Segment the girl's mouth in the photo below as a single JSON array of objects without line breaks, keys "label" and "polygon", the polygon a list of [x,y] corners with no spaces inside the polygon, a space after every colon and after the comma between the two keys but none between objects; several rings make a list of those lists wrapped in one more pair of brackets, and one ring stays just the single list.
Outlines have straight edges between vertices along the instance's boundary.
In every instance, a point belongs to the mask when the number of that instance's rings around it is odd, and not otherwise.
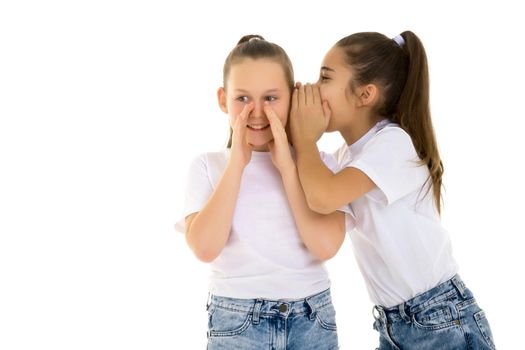
[{"label": "girl's mouth", "polygon": [[263,131],[267,129],[270,125],[271,124],[251,124],[246,126],[248,127],[248,128],[254,131]]}]

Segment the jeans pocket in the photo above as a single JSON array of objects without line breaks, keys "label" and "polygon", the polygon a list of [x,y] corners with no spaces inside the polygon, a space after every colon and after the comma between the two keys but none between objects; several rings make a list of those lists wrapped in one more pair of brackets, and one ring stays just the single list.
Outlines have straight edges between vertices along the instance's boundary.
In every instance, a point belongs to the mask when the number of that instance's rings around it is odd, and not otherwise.
[{"label": "jeans pocket", "polygon": [[432,330],[440,329],[453,326],[455,325],[459,325],[459,320],[454,319],[454,315],[458,313],[453,311],[454,306],[452,304],[444,302],[446,303],[438,303],[430,306],[413,315],[412,319],[415,325],[421,329]]},{"label": "jeans pocket", "polygon": [[208,324],[208,328],[210,337],[225,337],[239,335],[248,329],[251,324],[251,315],[249,312],[245,312],[219,307],[213,307],[209,309]]},{"label": "jeans pocket", "polygon": [[483,337],[487,344],[491,349],[495,349],[493,338],[489,324],[487,319],[483,310],[482,310],[474,314],[474,318],[479,329]]},{"label": "jeans pocket", "polygon": [[316,310],[316,320],[321,327],[327,330],[336,331],[337,329],[336,323],[335,310],[332,304],[328,304],[328,305]]}]

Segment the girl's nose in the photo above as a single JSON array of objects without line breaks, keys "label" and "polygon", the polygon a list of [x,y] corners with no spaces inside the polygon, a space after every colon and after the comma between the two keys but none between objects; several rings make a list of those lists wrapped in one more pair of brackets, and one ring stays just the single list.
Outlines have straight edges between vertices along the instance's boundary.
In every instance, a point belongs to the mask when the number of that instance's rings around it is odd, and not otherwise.
[{"label": "girl's nose", "polygon": [[252,111],[251,116],[254,117],[264,117],[263,102],[254,102],[254,108]]}]

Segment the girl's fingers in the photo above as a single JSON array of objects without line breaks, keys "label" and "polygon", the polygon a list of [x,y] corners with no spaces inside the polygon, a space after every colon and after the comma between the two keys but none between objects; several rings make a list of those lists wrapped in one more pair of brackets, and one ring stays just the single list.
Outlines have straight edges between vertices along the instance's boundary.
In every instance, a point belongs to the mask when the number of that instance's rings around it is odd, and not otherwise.
[{"label": "girl's fingers", "polygon": [[301,85],[298,90],[298,102],[299,106],[307,104],[306,103],[305,90],[304,85]]},{"label": "girl's fingers", "polygon": [[[293,92],[297,91],[297,101],[298,105],[303,104],[307,106],[313,105],[321,103],[320,89],[318,84],[312,84],[308,83],[304,85],[300,84],[301,83],[296,83],[296,90]],[[291,104],[294,105],[295,103]]]},{"label": "girl's fingers", "polygon": [[314,103],[321,103],[320,88],[318,84],[314,84],[313,86],[312,84],[313,93],[313,97]]},{"label": "girl's fingers", "polygon": [[247,125],[248,116],[253,109],[254,107],[253,103],[250,102],[243,107],[243,109],[239,115],[237,119],[238,123],[239,121],[239,126],[243,129],[245,129]]},{"label": "girl's fingers", "polygon": [[239,116],[241,116],[243,120],[247,120],[247,118],[249,114],[253,109],[254,105],[251,101],[250,103],[246,104],[243,108]]},{"label": "girl's fingers", "polygon": [[239,141],[244,143],[245,137],[247,133],[247,124],[248,117],[250,113],[253,109],[253,103],[247,103],[243,108],[243,109],[239,115],[236,119],[234,127],[234,137],[238,138]]},{"label": "girl's fingers", "polygon": [[284,130],[283,127],[281,120],[278,117],[275,112],[271,107],[268,102],[265,102],[263,107],[267,118],[268,118],[272,132],[282,130]]},{"label": "girl's fingers", "polygon": [[292,96],[292,109],[298,110],[300,103],[300,98],[299,94],[301,86],[302,86],[301,82],[296,82],[295,85]]},{"label": "girl's fingers", "polygon": [[[297,87],[293,89],[293,91],[291,99],[291,114],[294,113],[294,116],[298,109],[299,105],[298,94],[298,89]],[[297,85],[297,84],[301,84],[297,82],[296,87]]]},{"label": "girl's fingers", "polygon": [[274,140],[277,142],[281,142],[281,140],[285,140],[286,134],[286,133],[283,126],[281,121],[278,117],[275,112],[267,102],[265,102],[264,105],[264,110],[267,117],[270,123],[270,127],[273,135],[274,135]]},{"label": "girl's fingers", "polygon": [[307,105],[311,105],[315,104],[314,94],[313,93],[313,89],[312,85],[308,83],[305,87],[305,96],[306,94],[305,102]]}]

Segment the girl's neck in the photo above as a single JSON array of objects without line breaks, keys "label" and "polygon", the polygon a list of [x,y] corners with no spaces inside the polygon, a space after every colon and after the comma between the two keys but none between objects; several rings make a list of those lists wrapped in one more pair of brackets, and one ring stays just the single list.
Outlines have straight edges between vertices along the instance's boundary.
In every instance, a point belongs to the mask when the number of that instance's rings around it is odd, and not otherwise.
[{"label": "girl's neck", "polygon": [[381,120],[385,118],[382,117],[377,115],[378,116],[364,116],[360,118],[356,118],[355,122],[350,125],[345,129],[340,130],[340,134],[344,139],[347,145],[351,145],[357,141],[362,137],[375,125]]}]

